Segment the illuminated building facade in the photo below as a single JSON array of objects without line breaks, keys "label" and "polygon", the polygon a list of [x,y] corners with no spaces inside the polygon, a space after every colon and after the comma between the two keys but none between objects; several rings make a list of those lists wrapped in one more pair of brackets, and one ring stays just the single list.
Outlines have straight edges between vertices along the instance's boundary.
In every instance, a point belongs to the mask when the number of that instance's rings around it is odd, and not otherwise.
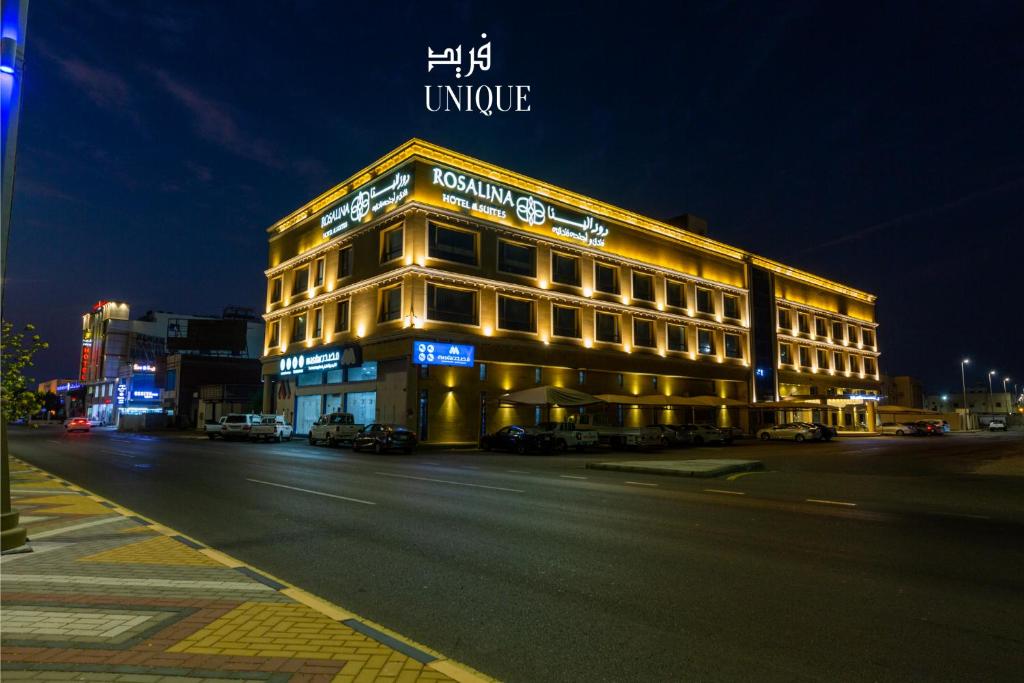
[{"label": "illuminated building facade", "polygon": [[[816,395],[829,401],[877,389],[877,354],[872,296],[756,256],[704,236],[588,198],[422,141],[412,140],[270,227],[267,277],[264,411],[284,414],[302,435],[322,412],[348,410],[362,423],[378,421],[405,424],[433,443],[474,443],[483,431],[548,416],[549,408],[502,404],[502,394],[539,385],[563,386],[612,399],[599,408],[624,425],[700,420],[748,427],[748,403]],[[809,316],[810,333],[795,327],[799,315]],[[550,419],[571,417],[569,410],[553,407]],[[781,329],[783,310],[791,311],[794,325]],[[843,338],[832,337],[831,323],[843,323]],[[811,350],[811,365],[799,365],[803,348]],[[779,355],[786,342],[797,360]],[[814,326],[819,317],[829,322],[822,334]],[[819,361],[818,349],[828,349],[828,365]],[[843,355],[842,365],[832,365],[833,353]]]}]

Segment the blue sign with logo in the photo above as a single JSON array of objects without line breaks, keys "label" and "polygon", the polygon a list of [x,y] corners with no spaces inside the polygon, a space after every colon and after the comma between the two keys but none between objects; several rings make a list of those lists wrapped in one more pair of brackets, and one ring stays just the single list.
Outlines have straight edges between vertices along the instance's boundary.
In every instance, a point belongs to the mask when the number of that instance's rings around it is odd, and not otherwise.
[{"label": "blue sign with logo", "polygon": [[435,365],[465,367],[472,367],[474,363],[475,346],[457,343],[432,341],[414,341],[413,348],[413,360],[416,365]]}]

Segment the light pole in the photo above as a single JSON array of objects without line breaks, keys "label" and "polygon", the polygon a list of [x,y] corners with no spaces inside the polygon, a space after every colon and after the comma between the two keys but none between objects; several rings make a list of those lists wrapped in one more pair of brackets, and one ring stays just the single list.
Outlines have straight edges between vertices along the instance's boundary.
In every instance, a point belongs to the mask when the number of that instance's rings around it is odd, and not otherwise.
[{"label": "light pole", "polygon": [[997,373],[995,370],[991,370],[988,374],[989,394],[988,409],[988,413],[991,414],[994,412],[993,407],[993,399],[992,380],[992,376]]},{"label": "light pole", "polygon": [[964,410],[962,420],[963,431],[967,431],[968,427],[968,413],[965,373],[965,367],[970,361],[966,358],[961,361],[962,378],[963,400],[963,408]]},{"label": "light pole", "polygon": [[[1007,382],[1011,379],[1008,377],[1004,377],[1002,381],[1003,385],[1003,393],[1007,395]],[[1013,402],[1011,399],[1010,401],[1008,396],[1007,407],[1007,412],[1008,416],[1012,411],[1011,410]]]}]

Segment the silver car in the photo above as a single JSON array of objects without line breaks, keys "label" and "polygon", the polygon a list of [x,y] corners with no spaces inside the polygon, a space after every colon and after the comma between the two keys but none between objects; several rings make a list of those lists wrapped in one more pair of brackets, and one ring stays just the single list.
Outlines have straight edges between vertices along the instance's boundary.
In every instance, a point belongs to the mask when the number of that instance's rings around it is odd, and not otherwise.
[{"label": "silver car", "polygon": [[901,436],[906,435],[913,435],[919,430],[912,424],[893,422],[887,422],[881,424],[878,429],[879,433],[887,435],[897,435]]},{"label": "silver car", "polygon": [[796,442],[815,440],[819,438],[819,434],[817,428],[806,424],[794,423],[787,423],[773,426],[760,429],[757,433],[758,438],[762,440],[792,440]]}]

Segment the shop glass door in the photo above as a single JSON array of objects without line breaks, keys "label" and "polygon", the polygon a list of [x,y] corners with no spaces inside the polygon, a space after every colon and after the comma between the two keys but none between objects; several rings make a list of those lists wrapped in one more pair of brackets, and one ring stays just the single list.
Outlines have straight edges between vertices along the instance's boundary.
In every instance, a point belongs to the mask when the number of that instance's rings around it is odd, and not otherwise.
[{"label": "shop glass door", "polygon": [[313,395],[311,396],[298,396],[296,400],[296,414],[295,433],[304,435],[309,433],[311,427],[319,418],[321,414],[322,395]]}]

